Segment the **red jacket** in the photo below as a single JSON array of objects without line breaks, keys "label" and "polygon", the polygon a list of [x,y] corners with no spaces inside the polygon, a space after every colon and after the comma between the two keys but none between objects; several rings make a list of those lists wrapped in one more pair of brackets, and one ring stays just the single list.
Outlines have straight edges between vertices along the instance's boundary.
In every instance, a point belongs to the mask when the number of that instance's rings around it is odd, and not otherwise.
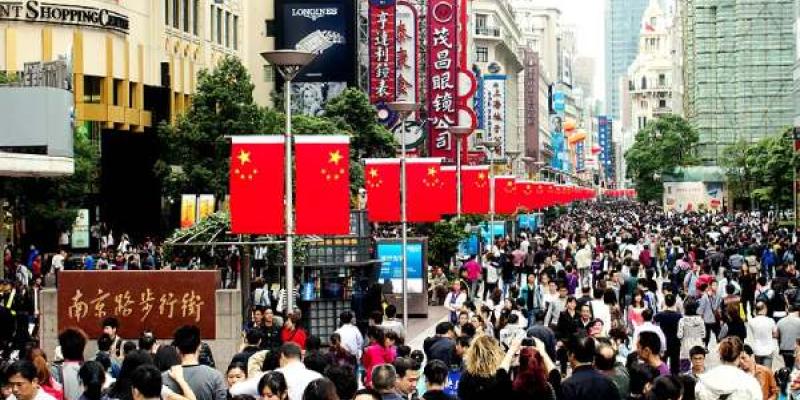
[{"label": "red jacket", "polygon": [[307,334],[302,328],[298,327],[291,331],[285,327],[281,331],[280,337],[282,343],[292,342],[298,344],[301,349],[305,350],[305,345]]}]

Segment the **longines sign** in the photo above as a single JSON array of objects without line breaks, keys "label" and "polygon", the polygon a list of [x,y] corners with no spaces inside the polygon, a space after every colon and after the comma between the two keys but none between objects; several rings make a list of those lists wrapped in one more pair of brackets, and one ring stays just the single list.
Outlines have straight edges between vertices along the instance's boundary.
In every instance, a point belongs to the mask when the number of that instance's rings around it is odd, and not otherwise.
[{"label": "longines sign", "polygon": [[79,5],[66,5],[40,2],[35,0],[29,0],[24,2],[0,2],[0,21],[18,21],[92,27],[111,30],[127,34],[129,30],[129,20],[127,16],[111,10]]}]

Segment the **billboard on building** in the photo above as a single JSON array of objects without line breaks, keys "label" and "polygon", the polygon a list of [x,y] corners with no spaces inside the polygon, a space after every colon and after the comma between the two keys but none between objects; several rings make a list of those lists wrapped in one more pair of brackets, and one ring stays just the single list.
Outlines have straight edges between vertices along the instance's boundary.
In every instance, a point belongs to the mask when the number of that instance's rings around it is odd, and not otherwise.
[{"label": "billboard on building", "polygon": [[697,181],[693,182],[664,182],[663,185],[664,190],[663,205],[665,211],[685,212],[688,211],[706,211],[717,212],[722,210],[723,204],[723,192],[722,183],[711,182],[707,183]]},{"label": "billboard on building", "polygon": [[355,51],[354,3],[346,0],[308,0],[304,1],[288,0],[276,0],[277,27],[276,48],[308,51],[317,55],[314,61],[303,69],[293,81],[292,89],[293,95],[293,111],[307,115],[321,115],[327,102],[341,93],[349,85],[355,85],[356,56]]},{"label": "billboard on building", "polygon": [[395,100],[396,94],[398,36],[397,25],[396,4],[394,0],[374,0],[369,2],[368,15],[368,47],[369,69],[369,95],[371,103],[387,103]]},{"label": "billboard on building", "polygon": [[501,144],[494,152],[494,159],[502,158],[505,153],[506,113],[506,75],[484,75],[482,84],[483,92],[482,97],[484,102],[483,109],[484,114],[483,118],[484,122],[486,139],[490,141],[497,141]]},{"label": "billboard on building", "polygon": [[539,70],[538,57],[537,53],[528,48],[523,48],[524,76],[524,114],[525,124],[524,128],[525,136],[525,156],[534,158],[539,162],[539,121],[538,117],[539,113]]}]

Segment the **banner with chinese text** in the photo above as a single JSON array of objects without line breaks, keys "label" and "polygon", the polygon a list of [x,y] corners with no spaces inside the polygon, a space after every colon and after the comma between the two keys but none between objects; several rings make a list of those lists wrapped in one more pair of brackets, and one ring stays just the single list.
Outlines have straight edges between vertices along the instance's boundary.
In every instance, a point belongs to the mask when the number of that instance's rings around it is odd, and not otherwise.
[{"label": "banner with chinese text", "polygon": [[457,100],[458,90],[457,86],[458,78],[458,21],[457,0],[430,0],[428,4],[428,18],[427,47],[428,51],[427,76],[427,95],[428,115],[431,120],[429,140],[429,157],[442,157],[450,161],[455,160],[455,147],[450,137],[449,127],[458,125],[458,115]]},{"label": "banner with chinese text", "polygon": [[64,271],[59,274],[58,303],[58,331],[71,327],[81,328],[93,339],[102,333],[102,320],[113,315],[120,323],[118,334],[122,337],[129,338],[139,337],[144,330],[151,330],[157,338],[171,338],[176,328],[186,324],[198,325],[203,338],[212,339],[216,337],[215,325],[216,305],[217,271]]},{"label": "banner with chinese text", "polygon": [[397,66],[397,46],[398,40],[396,26],[396,7],[395,0],[370,0],[368,13],[369,22],[369,94],[371,103],[387,103],[395,100],[396,92]]}]

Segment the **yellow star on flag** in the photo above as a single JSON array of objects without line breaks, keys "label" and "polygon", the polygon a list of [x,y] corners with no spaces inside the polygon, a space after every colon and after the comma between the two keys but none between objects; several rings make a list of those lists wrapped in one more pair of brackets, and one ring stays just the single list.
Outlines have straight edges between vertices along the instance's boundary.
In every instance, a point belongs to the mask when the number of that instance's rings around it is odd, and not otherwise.
[{"label": "yellow star on flag", "polygon": [[428,170],[428,175],[433,176],[437,175],[436,174],[436,168],[434,167],[430,167]]},{"label": "yellow star on flag", "polygon": [[242,149],[237,157],[242,165],[247,164],[245,163],[251,162],[250,157],[250,152],[248,152]]},{"label": "yellow star on flag", "polygon": [[485,174],[481,172],[481,173],[478,174],[478,179],[480,180],[484,180],[485,178]]},{"label": "yellow star on flag", "polygon": [[378,177],[378,173],[377,169],[373,168],[371,169],[370,169],[369,173],[372,178],[374,178]]},{"label": "yellow star on flag", "polygon": [[336,150],[336,151],[329,153],[329,162],[333,164],[338,165],[342,158],[342,156],[339,150]]}]

